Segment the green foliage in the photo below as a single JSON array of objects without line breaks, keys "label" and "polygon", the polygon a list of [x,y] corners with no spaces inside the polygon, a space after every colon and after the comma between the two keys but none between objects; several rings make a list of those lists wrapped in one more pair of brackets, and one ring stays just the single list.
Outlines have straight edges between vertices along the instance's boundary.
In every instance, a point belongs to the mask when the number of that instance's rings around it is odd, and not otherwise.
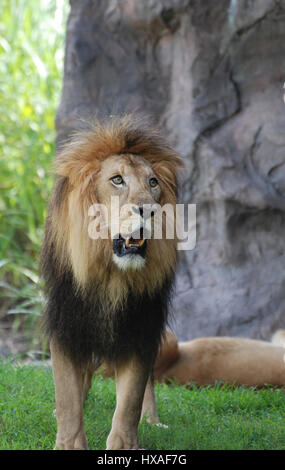
[{"label": "green foliage", "polygon": [[[198,388],[194,386],[192,391],[178,385],[169,386],[156,384],[156,394],[160,421],[168,425],[168,429],[150,425],[143,421],[139,426],[140,444],[147,449],[187,449],[191,450],[216,449],[228,450],[255,449],[285,449],[285,395],[283,391],[269,388],[260,390],[224,386],[204,387]],[[13,362],[3,361],[0,365],[0,449],[53,449],[56,432],[56,422],[53,412],[55,407],[53,379],[50,367],[18,366]],[[114,380],[95,376],[85,406],[85,427],[90,449],[104,449],[107,437],[111,427],[111,423],[116,401]]]},{"label": "green foliage", "polygon": [[42,242],[44,222],[48,201],[53,183],[50,169],[55,150],[55,131],[54,122],[56,109],[58,105],[62,81],[64,46],[64,35],[68,4],[67,0],[1,0],[0,32],[0,87],[1,91],[0,110],[2,118],[0,124],[0,286],[2,310],[17,319],[16,324],[20,324],[23,316],[27,319],[27,314],[38,316],[42,308],[41,290],[38,281],[38,268],[39,250]]}]

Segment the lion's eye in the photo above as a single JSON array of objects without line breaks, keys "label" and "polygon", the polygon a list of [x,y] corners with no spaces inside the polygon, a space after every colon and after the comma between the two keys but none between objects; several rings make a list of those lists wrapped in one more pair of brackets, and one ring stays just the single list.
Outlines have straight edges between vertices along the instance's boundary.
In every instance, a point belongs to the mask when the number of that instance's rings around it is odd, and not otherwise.
[{"label": "lion's eye", "polygon": [[124,181],[121,175],[115,175],[115,176],[111,178],[111,180],[115,185],[119,185],[123,184]]},{"label": "lion's eye", "polygon": [[153,177],[154,178],[150,178],[149,183],[149,185],[153,188],[157,186],[158,185],[158,181],[157,179]]}]

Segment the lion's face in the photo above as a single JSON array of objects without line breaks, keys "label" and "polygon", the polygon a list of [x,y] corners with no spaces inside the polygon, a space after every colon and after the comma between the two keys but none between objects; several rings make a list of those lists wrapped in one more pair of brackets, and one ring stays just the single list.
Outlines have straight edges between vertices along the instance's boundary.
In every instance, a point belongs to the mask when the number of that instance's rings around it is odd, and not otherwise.
[{"label": "lion's face", "polygon": [[[113,253],[112,260],[122,270],[132,269],[139,270],[145,265],[147,254],[147,241],[152,235],[153,217],[156,210],[155,206],[159,204],[162,192],[160,182],[150,163],[140,156],[126,155],[119,155],[110,157],[103,161],[99,172],[95,180],[97,201],[107,207],[109,234],[112,240]],[[114,211],[114,200],[118,212]]]}]

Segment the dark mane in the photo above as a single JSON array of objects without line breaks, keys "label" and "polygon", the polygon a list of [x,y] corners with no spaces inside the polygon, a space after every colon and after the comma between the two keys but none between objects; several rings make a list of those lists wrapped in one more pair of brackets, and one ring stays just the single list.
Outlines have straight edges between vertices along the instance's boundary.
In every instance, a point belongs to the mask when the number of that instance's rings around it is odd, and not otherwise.
[{"label": "dark mane", "polygon": [[118,359],[123,360],[135,355],[139,356],[141,360],[151,357],[157,352],[163,332],[167,324],[172,286],[172,278],[166,279],[162,287],[151,296],[146,293],[141,296],[130,291],[124,306],[106,314],[106,308],[101,303],[95,286],[83,293],[77,291],[71,271],[66,271],[58,277],[55,269],[50,265],[46,267],[45,277],[49,285],[48,293],[49,297],[44,317],[44,326],[45,332],[50,339],[54,335],[66,353],[72,357],[75,362],[88,362],[94,357],[100,361],[104,360],[111,361]]}]

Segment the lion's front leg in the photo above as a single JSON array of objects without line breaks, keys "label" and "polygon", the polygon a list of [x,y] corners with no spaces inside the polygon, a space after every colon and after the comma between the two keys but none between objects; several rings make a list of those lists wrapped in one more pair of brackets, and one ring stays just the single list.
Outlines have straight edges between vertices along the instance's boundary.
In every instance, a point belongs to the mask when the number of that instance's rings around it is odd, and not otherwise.
[{"label": "lion's front leg", "polygon": [[149,368],[141,363],[137,358],[133,358],[122,364],[116,364],[116,381],[117,403],[112,423],[112,428],[107,440],[107,450],[132,449],[139,449],[137,429],[140,418],[144,394],[147,381],[149,374]]},{"label": "lion's front leg", "polygon": [[77,365],[68,357],[62,352],[56,341],[52,340],[50,345],[53,373],[55,385],[56,408],[57,428],[57,435],[55,448],[63,450],[87,449],[87,442],[84,430],[83,411],[83,403],[86,393],[85,386],[85,373],[87,372]]}]

